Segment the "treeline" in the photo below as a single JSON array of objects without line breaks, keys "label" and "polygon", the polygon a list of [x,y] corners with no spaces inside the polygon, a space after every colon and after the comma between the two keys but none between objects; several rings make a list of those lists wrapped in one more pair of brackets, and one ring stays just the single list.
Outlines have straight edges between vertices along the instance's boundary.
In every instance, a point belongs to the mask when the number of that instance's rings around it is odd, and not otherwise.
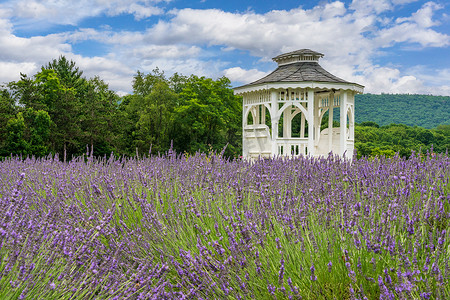
[{"label": "treeline", "polygon": [[450,96],[439,96],[408,94],[380,94],[382,95],[369,94],[355,95],[357,113],[355,117],[357,123],[371,121],[376,123],[381,126],[385,126],[393,123],[398,124],[403,124],[411,126],[418,126],[430,129],[443,124],[450,125]]},{"label": "treeline", "polygon": [[450,149],[450,125],[440,125],[433,129],[426,129],[422,127],[414,126],[409,126],[402,124],[392,124],[380,127],[377,123],[369,121],[360,123],[355,126],[355,147],[357,151],[358,157],[365,156],[369,156],[382,155],[391,157],[398,153],[402,157],[404,156],[409,157],[412,151],[419,153],[433,152],[444,153]]},{"label": "treeline", "polygon": [[241,152],[241,100],[233,94],[229,80],[224,77],[216,80],[192,75],[188,77],[176,74],[169,78],[157,69],[150,74],[136,73],[133,82],[133,94],[121,97],[109,89],[108,85],[98,77],[86,79],[75,63],[62,56],[43,66],[39,72],[31,77],[21,73],[20,80],[6,84],[0,91],[0,156],[8,156],[12,154],[43,156],[53,153],[68,159],[90,151],[96,156],[111,155],[130,155],[164,152],[173,147],[177,152],[220,151],[226,146],[225,156],[237,156]]},{"label": "treeline", "polygon": [[[62,56],[42,67],[40,71],[32,76],[21,74],[20,80],[8,83],[0,88],[0,157],[15,155],[42,157],[51,154],[58,154],[62,160],[88,153],[98,156],[114,154],[128,156],[163,153],[172,148],[179,153],[221,151],[225,148],[224,154],[229,157],[239,157],[242,152],[242,107],[241,98],[234,95],[228,79],[224,77],[214,80],[208,78],[175,74],[168,79],[158,68],[149,74],[138,72],[133,79],[133,94],[120,97],[99,77],[86,79],[75,63]],[[380,96],[376,106],[386,109],[388,100],[390,108],[404,96],[406,100],[413,98],[429,99],[421,106],[426,108],[429,103],[441,103],[434,109],[437,117],[424,114],[423,118],[428,125],[439,119],[440,125],[433,129],[426,129],[422,127],[393,124],[382,126],[385,121],[379,123],[374,115],[370,121],[361,122],[355,126],[355,145],[359,156],[382,155],[391,156],[398,152],[401,156],[409,156],[412,151],[427,151],[444,152],[450,148],[450,128],[448,117],[441,120],[439,116],[448,114],[448,98],[417,95],[370,95],[368,97]],[[366,106],[361,94],[357,99],[357,121],[364,114]],[[326,127],[328,123],[326,115],[322,122],[322,128]],[[398,114],[408,115],[408,110],[402,109]]]}]

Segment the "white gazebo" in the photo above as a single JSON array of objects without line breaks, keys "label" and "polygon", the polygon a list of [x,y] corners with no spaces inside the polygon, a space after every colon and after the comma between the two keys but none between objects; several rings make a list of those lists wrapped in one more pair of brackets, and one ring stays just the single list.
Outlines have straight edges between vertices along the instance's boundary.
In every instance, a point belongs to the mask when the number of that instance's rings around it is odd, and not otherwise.
[{"label": "white gazebo", "polygon": [[[307,49],[303,49],[276,56],[273,60],[278,63],[278,68],[267,76],[249,84],[235,88],[233,93],[243,96],[243,156],[248,158],[282,156],[295,156],[300,155],[321,156],[328,155],[330,152],[351,158],[354,150],[354,123],[355,107],[354,94],[363,93],[364,87],[360,84],[348,82],[333,75],[322,68],[318,63],[323,54]],[[327,115],[328,121],[321,130],[322,118]],[[333,119],[340,122],[340,127],[333,128]],[[339,120],[335,117],[339,114]]]}]

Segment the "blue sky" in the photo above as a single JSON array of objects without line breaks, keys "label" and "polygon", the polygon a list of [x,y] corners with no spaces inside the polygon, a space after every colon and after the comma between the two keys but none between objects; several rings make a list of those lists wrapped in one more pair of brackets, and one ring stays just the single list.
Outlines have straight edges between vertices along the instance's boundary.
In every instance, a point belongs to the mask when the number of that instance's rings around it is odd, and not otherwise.
[{"label": "blue sky", "polygon": [[138,70],[147,73],[157,67],[169,76],[175,72],[215,78],[226,76],[237,86],[260,78],[277,67],[271,58],[285,52],[307,48],[326,54],[319,62],[327,70],[340,77],[366,86],[366,93],[415,93],[441,95],[450,95],[450,3],[446,0],[427,1],[405,0],[301,1],[230,0],[226,1],[196,0],[187,1],[175,0],[77,0],[16,0],[0,2],[0,84],[19,79],[20,72],[32,75],[49,61],[62,55],[74,60],[87,77],[100,76],[119,94],[130,93],[133,76]]}]

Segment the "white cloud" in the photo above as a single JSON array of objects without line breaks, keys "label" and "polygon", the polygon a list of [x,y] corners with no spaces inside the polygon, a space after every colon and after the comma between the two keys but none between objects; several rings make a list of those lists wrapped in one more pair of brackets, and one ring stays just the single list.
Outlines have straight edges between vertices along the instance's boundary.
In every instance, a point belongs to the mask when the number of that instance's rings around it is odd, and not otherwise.
[{"label": "white cloud", "polygon": [[[320,51],[335,48],[356,51],[365,44],[359,42],[361,30],[369,25],[366,20],[356,21],[352,19],[350,14],[345,15],[345,8],[342,3],[337,2],[310,10],[296,9],[288,11],[272,11],[265,14],[257,14],[250,12],[241,14],[225,12],[217,9],[203,10],[186,9],[172,12],[175,16],[168,22],[160,22],[154,27],[148,30],[146,34],[154,43],[162,44],[185,43],[201,44],[210,46],[218,45],[247,50],[253,55],[263,57],[275,56],[281,52],[307,47],[316,49]],[[330,13],[334,8],[336,13]],[[339,43],[339,47],[334,46]]]},{"label": "white cloud", "polygon": [[32,74],[38,70],[39,66],[34,63],[30,62],[18,63],[8,62],[4,62],[0,61],[0,86],[9,82],[18,80],[20,77],[20,73],[28,74]]},{"label": "white cloud", "polygon": [[199,55],[202,49],[196,46],[170,45],[144,45],[146,44],[131,48],[128,52],[135,57],[138,57],[144,59],[155,59],[159,58],[172,59],[195,57]]},{"label": "white cloud", "polygon": [[260,71],[256,69],[247,70],[243,69],[240,67],[232,67],[234,68],[229,68],[224,70],[224,75],[228,78],[233,82],[240,82],[245,84],[248,83],[255,81],[267,75],[268,73]]},{"label": "white cloud", "polygon": [[392,7],[392,2],[389,0],[353,0],[350,6],[350,8],[354,10],[360,15],[378,14],[388,10],[391,10],[393,6]]},{"label": "white cloud", "polygon": [[159,58],[149,59],[143,60],[139,66],[139,70],[146,72],[150,72],[156,68],[163,70],[169,76],[175,73],[177,73],[185,75],[189,75],[193,74],[199,76],[203,76],[212,78],[216,78],[220,76],[222,70],[225,64],[219,61],[207,60],[203,60],[196,58],[175,59]]},{"label": "white cloud", "polygon": [[[387,93],[398,93],[421,94],[446,95],[450,97],[450,87],[448,77],[441,77],[441,80],[433,80],[431,75],[426,75],[421,67],[421,72],[412,71],[405,73],[410,75],[404,75],[399,69],[395,68],[377,66],[373,66],[363,72],[363,75],[355,76],[359,81],[357,82],[366,82],[365,92],[370,93],[378,93],[382,92]],[[435,76],[445,76],[450,74],[449,68],[436,72]]]},{"label": "white cloud", "polygon": [[132,78],[135,72],[132,68],[125,63],[118,60],[113,57],[85,57],[78,55],[69,54],[66,58],[73,60],[80,69],[83,70],[83,75],[88,78],[98,76],[111,86],[109,87],[117,91],[128,91],[130,90]]},{"label": "white cloud", "polygon": [[28,61],[41,62],[58,56],[65,53],[69,53],[71,50],[71,45],[66,43],[61,35],[55,34],[44,36],[39,36],[28,38],[23,38],[15,36],[11,34],[0,35],[0,59],[19,62]]},{"label": "white cloud", "polygon": [[[6,71],[16,67],[29,72],[62,54],[74,60],[88,77],[98,75],[118,91],[127,92],[131,91],[131,80],[135,71],[151,72],[156,66],[168,73],[196,74],[215,78],[223,74],[235,82],[248,83],[266,75],[254,65],[244,69],[239,61],[230,61],[233,54],[243,51],[264,62],[281,53],[303,48],[308,48],[324,53],[325,57],[320,64],[330,72],[346,80],[360,83],[366,86],[366,92],[416,92],[450,94],[449,80],[432,81],[432,69],[421,72],[377,65],[373,62],[384,48],[397,46],[408,47],[450,47],[450,36],[434,28],[440,23],[434,17],[443,7],[433,2],[428,2],[415,12],[403,17],[387,17],[385,13],[417,0],[355,0],[348,6],[339,1],[316,5],[311,9],[278,10],[260,14],[251,11],[231,13],[216,9],[201,10],[197,9],[175,9],[154,25],[140,31],[126,31],[114,32],[110,27],[90,28],[80,28],[74,31],[28,38],[18,37],[13,34],[14,27],[9,18],[30,18],[32,22],[45,21],[62,24],[75,24],[83,18],[104,15],[132,14],[138,19],[164,12],[158,7],[159,0],[138,1],[128,0],[82,0],[78,1],[60,0],[18,0],[0,4],[0,62]],[[107,53],[104,57],[85,57],[73,53],[72,45],[84,41],[95,41],[104,45]],[[0,73],[0,81],[10,81],[9,72],[4,71]],[[441,69],[442,78],[449,78],[447,69]],[[217,53],[217,49],[226,54],[226,61]]]},{"label": "white cloud", "polygon": [[163,9],[155,5],[161,2],[169,2],[161,0],[143,0],[139,1],[129,0],[80,0],[76,1],[68,0],[10,0],[1,5],[2,7],[10,9],[14,17],[26,20],[30,27],[35,22],[43,21],[53,24],[58,24],[75,25],[81,20],[87,17],[93,17],[104,13],[110,16],[114,16],[122,14],[130,14],[134,15],[136,19],[140,19],[163,13]]},{"label": "white cloud", "polygon": [[349,7],[356,12],[357,15],[362,16],[375,14],[377,15],[384,12],[393,10],[397,6],[399,6],[420,1],[418,0],[353,0]]},{"label": "white cloud", "polygon": [[443,8],[442,6],[437,4],[433,2],[429,2],[425,4],[424,3],[423,7],[416,12],[411,15],[413,16],[402,18],[397,18],[396,22],[399,23],[406,21],[412,22],[416,23],[419,27],[424,28],[428,28],[434,26],[439,25],[439,22],[433,20],[432,18],[435,10],[438,10]]},{"label": "white cloud", "polygon": [[[62,54],[69,53],[72,49],[70,44],[66,43],[64,34],[52,34],[44,36],[36,36],[28,38],[18,37],[12,33],[13,27],[9,21],[1,18],[1,12],[0,15],[0,62],[9,64],[11,63],[20,66],[29,66],[29,64],[37,65],[42,64],[53,58],[57,57]],[[24,69],[29,70],[27,67]]]},{"label": "white cloud", "polygon": [[376,39],[374,40],[376,45],[382,47],[386,47],[394,45],[396,43],[406,42],[411,43],[415,43],[419,44],[424,47],[445,47],[450,45],[450,36],[440,33],[428,28],[422,28],[415,23],[404,23],[397,25],[390,28],[380,30]]},{"label": "white cloud", "polygon": [[164,10],[158,7],[152,6],[147,6],[136,3],[126,3],[111,7],[108,11],[108,14],[112,15],[112,16],[121,14],[125,13],[134,15],[137,20],[138,20],[149,17],[153,15],[158,15],[163,14]]}]

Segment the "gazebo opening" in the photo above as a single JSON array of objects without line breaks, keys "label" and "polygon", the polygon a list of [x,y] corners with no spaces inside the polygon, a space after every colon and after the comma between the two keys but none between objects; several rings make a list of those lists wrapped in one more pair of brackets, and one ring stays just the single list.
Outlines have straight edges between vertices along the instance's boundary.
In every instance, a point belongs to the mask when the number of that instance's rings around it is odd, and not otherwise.
[{"label": "gazebo opening", "polygon": [[262,157],[307,155],[322,156],[332,153],[352,157],[354,148],[354,118],[355,106],[354,95],[363,92],[363,86],[356,83],[352,83],[339,78],[324,70],[318,63],[323,54],[307,49],[303,49],[276,56],[273,60],[278,63],[278,68],[267,76],[249,84],[234,89],[235,93],[243,96],[243,156],[251,158]]}]

